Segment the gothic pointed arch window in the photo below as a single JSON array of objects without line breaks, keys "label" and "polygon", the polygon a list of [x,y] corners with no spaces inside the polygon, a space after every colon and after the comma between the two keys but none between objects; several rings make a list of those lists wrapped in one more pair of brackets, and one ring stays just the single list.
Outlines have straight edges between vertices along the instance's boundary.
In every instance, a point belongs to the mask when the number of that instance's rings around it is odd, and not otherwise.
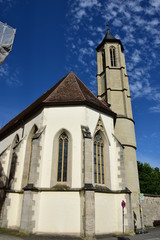
[{"label": "gothic pointed arch window", "polygon": [[103,71],[105,71],[106,65],[105,55],[105,51],[103,49],[102,54],[102,61]]},{"label": "gothic pointed arch window", "polygon": [[66,133],[64,132],[59,136],[58,147],[58,160],[57,177],[57,182],[67,182],[67,179],[68,175],[67,177],[68,160],[68,137]]},{"label": "gothic pointed arch window", "polygon": [[94,179],[95,183],[100,184],[105,184],[105,171],[104,154],[104,142],[102,137],[100,133],[101,132],[97,132],[94,138]]},{"label": "gothic pointed arch window", "polygon": [[116,51],[115,47],[111,46],[113,47],[110,47],[110,59],[111,65],[112,67],[116,67],[117,66],[116,59]]},{"label": "gothic pointed arch window", "polygon": [[[37,147],[35,143],[36,139],[37,139],[36,134],[38,130],[38,127],[35,125],[34,125],[30,133],[29,146],[29,153],[28,164],[27,175],[26,184],[29,184],[33,183],[33,172],[35,173],[33,166],[34,161],[36,156],[36,152],[38,151]],[[38,159],[37,160],[38,162]]]},{"label": "gothic pointed arch window", "polygon": [[[38,127],[35,125],[33,125],[32,129],[30,131],[27,139],[26,148],[24,164],[23,169],[22,187],[23,188],[27,185],[33,183],[32,180],[33,175],[34,177],[34,179],[37,180],[36,171],[35,169],[38,163],[38,158],[36,158],[36,152],[39,153],[39,149],[36,149],[36,147],[34,143],[36,138],[35,137],[38,130]],[[33,160],[33,156],[35,160],[34,162]],[[34,167],[31,166],[34,165]]]},{"label": "gothic pointed arch window", "polygon": [[12,151],[11,162],[9,174],[8,183],[8,188],[11,189],[13,187],[12,184],[15,178],[16,168],[17,164],[17,160],[18,156],[16,152],[16,148],[19,142],[19,137],[20,136],[16,135],[12,145]]}]

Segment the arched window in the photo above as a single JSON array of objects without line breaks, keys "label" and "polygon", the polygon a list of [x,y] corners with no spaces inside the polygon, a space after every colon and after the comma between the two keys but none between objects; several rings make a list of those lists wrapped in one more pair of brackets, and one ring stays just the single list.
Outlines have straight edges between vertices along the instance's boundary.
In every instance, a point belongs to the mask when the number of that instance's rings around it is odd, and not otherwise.
[{"label": "arched window", "polygon": [[103,49],[102,54],[102,61],[103,71],[105,71],[106,65],[105,55],[105,51]]},{"label": "arched window", "polygon": [[68,137],[64,131],[60,136],[59,138],[59,142],[58,145],[59,143],[58,157],[58,161],[57,178],[57,182],[67,182],[67,173],[68,157]]},{"label": "arched window", "polygon": [[15,178],[16,167],[17,163],[17,159],[18,157],[16,151],[16,147],[19,142],[19,137],[17,134],[13,142],[12,149],[12,153],[11,162],[9,174],[8,183],[8,188],[10,189],[12,186],[13,188],[12,184]]},{"label": "arched window", "polygon": [[116,52],[114,47],[111,47],[110,50],[110,56],[111,66],[114,67],[116,66]]},{"label": "arched window", "polygon": [[38,130],[37,126],[35,124],[30,133],[28,144],[29,144],[28,154],[29,152],[28,159],[27,173],[26,184],[33,182],[32,181],[31,174],[31,170],[33,170],[31,166],[32,165],[34,153],[36,149],[33,148],[34,142],[34,137],[36,133]]},{"label": "arched window", "polygon": [[104,163],[104,143],[102,138],[99,132],[97,133],[96,134],[94,140],[94,177],[95,183],[100,184],[104,184],[105,182],[105,177],[104,174],[105,176],[104,168],[105,170]]}]

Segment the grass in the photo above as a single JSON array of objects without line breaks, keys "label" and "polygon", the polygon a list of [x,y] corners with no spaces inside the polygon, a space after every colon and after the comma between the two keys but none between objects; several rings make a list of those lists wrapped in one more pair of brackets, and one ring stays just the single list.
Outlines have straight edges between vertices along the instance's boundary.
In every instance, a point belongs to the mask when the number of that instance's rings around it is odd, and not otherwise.
[{"label": "grass", "polygon": [[23,232],[20,232],[17,230],[5,228],[0,228],[0,234],[6,234],[14,236],[23,237],[27,236],[27,234]]}]

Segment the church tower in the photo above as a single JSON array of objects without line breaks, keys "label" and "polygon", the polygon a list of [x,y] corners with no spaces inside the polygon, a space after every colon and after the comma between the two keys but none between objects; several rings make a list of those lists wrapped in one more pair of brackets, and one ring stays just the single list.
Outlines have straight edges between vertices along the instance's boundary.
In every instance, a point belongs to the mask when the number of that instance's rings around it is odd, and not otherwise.
[{"label": "church tower", "polygon": [[107,24],[107,32],[104,38],[97,48],[97,72],[98,94],[98,99],[106,101],[110,104],[111,110],[117,114],[115,128],[115,134],[117,138],[120,142],[124,148],[125,162],[126,187],[132,192],[132,203],[133,215],[137,220],[136,224],[138,228],[139,226],[139,187],[139,182],[137,166],[136,149],[136,143],[134,122],[132,112],[131,100],[128,79],[125,62],[124,49],[122,44],[120,40],[114,37],[109,30],[109,26]]}]

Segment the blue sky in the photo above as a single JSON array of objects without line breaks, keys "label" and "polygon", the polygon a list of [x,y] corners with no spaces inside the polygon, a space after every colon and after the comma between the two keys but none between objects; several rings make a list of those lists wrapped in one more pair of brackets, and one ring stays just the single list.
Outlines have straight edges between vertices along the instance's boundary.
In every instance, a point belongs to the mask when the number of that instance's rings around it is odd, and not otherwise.
[{"label": "blue sky", "polygon": [[40,96],[71,70],[96,94],[97,85],[96,80],[96,48],[103,38],[106,32],[106,24],[109,23],[111,32],[115,37],[120,38],[123,44],[125,51],[126,62],[130,85],[133,112],[135,123],[137,146],[137,159],[142,162],[148,162],[152,167],[160,166],[160,0],[114,0],[112,1],[106,0],[0,0],[0,20],[17,29],[12,51],[0,68],[0,92],[1,96],[0,107],[0,127],[2,127],[10,120],[24,109]]}]

